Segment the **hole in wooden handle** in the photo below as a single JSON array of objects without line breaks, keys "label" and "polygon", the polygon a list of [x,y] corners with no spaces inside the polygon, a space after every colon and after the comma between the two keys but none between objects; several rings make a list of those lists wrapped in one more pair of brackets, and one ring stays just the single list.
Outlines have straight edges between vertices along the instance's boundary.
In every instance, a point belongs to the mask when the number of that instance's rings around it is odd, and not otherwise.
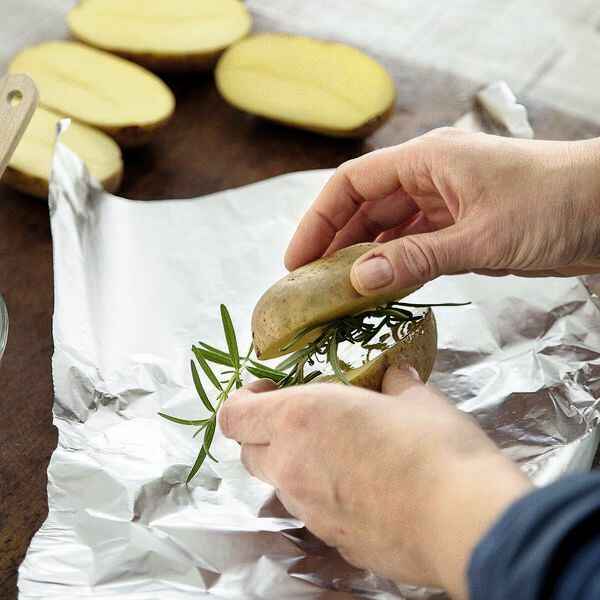
[{"label": "hole in wooden handle", "polygon": [[16,89],[8,92],[6,99],[8,104],[12,107],[16,107],[22,102],[23,98],[23,94],[20,90]]},{"label": "hole in wooden handle", "polygon": [[38,96],[34,82],[27,76],[23,74],[15,74],[0,77],[0,178],[1,178],[16,147],[32,117],[36,107]]}]

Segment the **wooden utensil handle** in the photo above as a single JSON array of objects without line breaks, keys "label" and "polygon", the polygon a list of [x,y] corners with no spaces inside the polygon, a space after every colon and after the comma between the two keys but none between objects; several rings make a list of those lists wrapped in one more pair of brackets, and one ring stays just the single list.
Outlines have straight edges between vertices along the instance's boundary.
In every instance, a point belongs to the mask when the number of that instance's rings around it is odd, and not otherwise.
[{"label": "wooden utensil handle", "polygon": [[27,75],[19,74],[7,75],[0,79],[0,178],[2,177],[10,159],[29,123],[37,106],[38,94],[35,84]]}]

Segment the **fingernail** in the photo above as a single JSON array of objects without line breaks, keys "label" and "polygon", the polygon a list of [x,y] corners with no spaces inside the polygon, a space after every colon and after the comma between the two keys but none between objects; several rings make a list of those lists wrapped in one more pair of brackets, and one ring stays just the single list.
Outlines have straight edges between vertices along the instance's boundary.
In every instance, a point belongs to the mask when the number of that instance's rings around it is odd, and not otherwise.
[{"label": "fingernail", "polygon": [[353,271],[354,277],[360,289],[367,290],[374,290],[389,285],[393,280],[393,270],[391,265],[387,258],[380,256],[375,256],[355,266]]},{"label": "fingernail", "polygon": [[395,364],[392,366],[401,371],[402,371],[412,378],[417,381],[422,382],[422,381],[418,372],[410,363],[403,361]]},{"label": "fingernail", "polygon": [[419,374],[416,369],[412,366],[410,365],[406,365],[406,369],[410,376],[415,380],[419,382],[423,382],[422,381]]}]

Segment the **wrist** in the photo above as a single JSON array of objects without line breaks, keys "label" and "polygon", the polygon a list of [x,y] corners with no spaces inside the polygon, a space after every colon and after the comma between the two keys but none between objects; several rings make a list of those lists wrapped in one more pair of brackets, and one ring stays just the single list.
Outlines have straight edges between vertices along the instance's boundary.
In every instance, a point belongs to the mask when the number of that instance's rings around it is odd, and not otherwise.
[{"label": "wrist", "polygon": [[498,451],[494,450],[466,460],[463,456],[454,460],[444,460],[441,466],[444,474],[437,479],[439,485],[431,496],[424,516],[427,528],[422,538],[423,547],[421,551],[436,577],[435,584],[447,590],[453,599],[458,600],[468,597],[468,587],[466,575],[470,558],[477,544],[508,507],[531,490],[533,486],[518,467]]}]

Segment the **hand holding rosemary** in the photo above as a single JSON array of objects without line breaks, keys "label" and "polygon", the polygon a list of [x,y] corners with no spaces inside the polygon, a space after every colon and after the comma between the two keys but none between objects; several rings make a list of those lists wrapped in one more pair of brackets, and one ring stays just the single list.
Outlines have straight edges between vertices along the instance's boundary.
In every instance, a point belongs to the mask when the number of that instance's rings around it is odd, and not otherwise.
[{"label": "hand holding rosemary", "polygon": [[[252,344],[245,355],[240,356],[237,338],[230,314],[225,305],[221,305],[220,309],[227,351],[219,349],[204,342],[192,347],[192,352],[200,368],[217,393],[215,400],[211,401],[204,387],[199,371],[193,358],[190,363],[193,381],[198,395],[203,405],[210,413],[209,417],[198,419],[184,419],[159,412],[160,416],[177,424],[196,427],[194,437],[204,433],[199,453],[188,475],[186,483],[190,482],[208,457],[217,462],[210,450],[216,428],[219,409],[233,391],[242,387],[246,374],[273,381],[280,387],[305,384],[323,375],[328,364],[333,374],[333,379],[345,384],[349,384],[346,374],[350,367],[338,357],[338,347],[345,342],[359,345],[365,351],[367,362],[372,353],[385,351],[391,343],[397,343],[405,336],[410,325],[423,319],[423,314],[416,314],[409,309],[428,309],[435,306],[463,306],[470,303],[418,304],[394,301],[381,306],[339,318],[324,324],[310,326],[301,330],[281,349],[283,353],[310,332],[318,332],[318,337],[304,347],[292,353],[274,368],[261,363],[254,358]],[[226,368],[218,373],[210,364]]]}]

